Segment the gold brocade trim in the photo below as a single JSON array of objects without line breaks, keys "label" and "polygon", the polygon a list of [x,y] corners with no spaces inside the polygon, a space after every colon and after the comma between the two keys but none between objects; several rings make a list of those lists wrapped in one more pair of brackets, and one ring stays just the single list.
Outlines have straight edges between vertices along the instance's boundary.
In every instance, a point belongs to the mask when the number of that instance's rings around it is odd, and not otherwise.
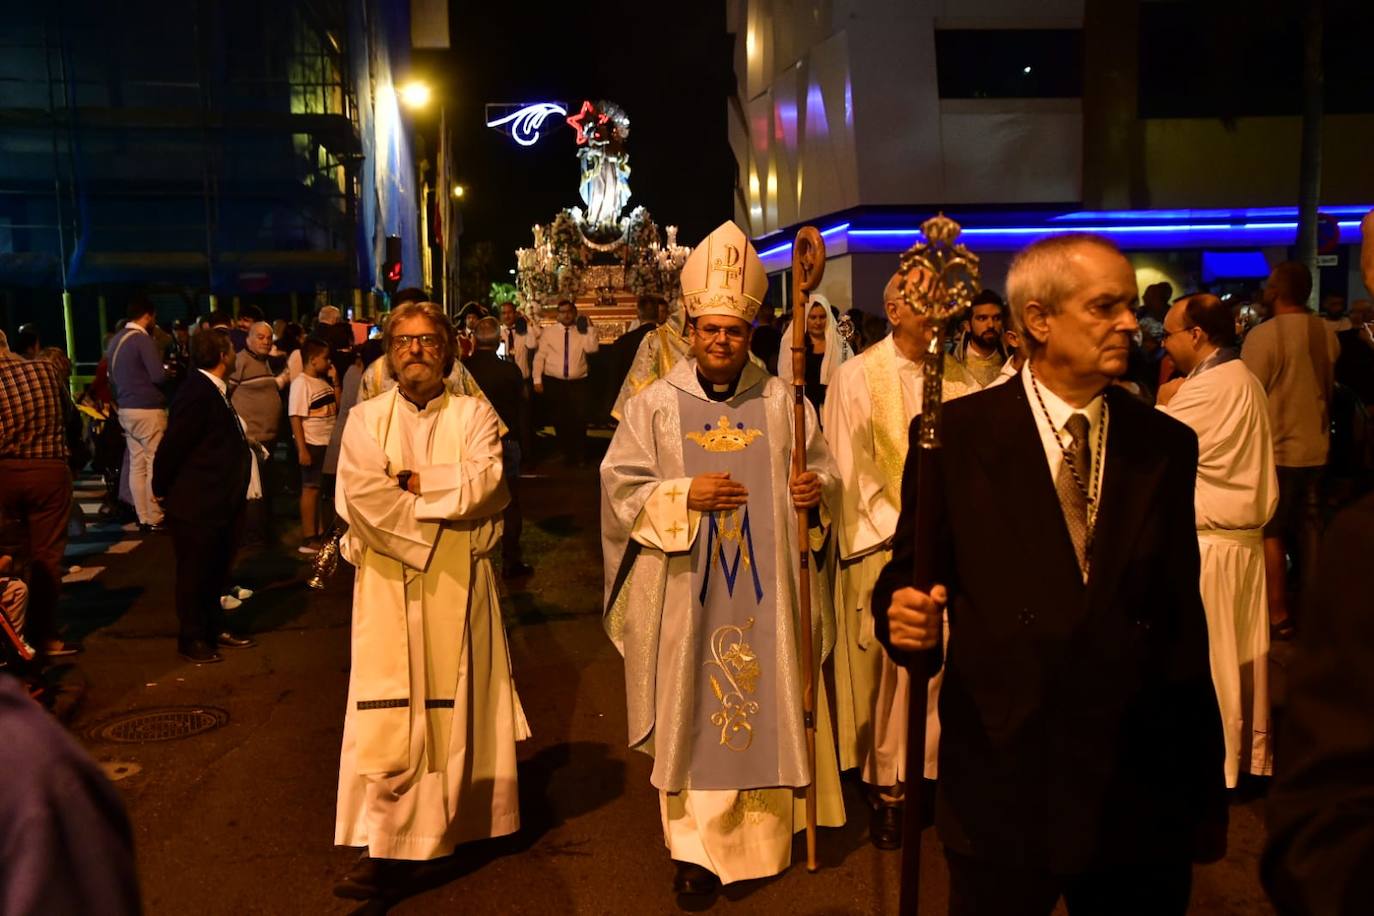
[{"label": "gold brocade trim", "polygon": [[619,647],[623,647],[630,588],[631,582],[627,579],[621,586],[613,601],[611,606],[605,617],[603,626],[609,638]]},{"label": "gold brocade trim", "polygon": [[714,820],[712,827],[722,833],[730,833],[747,823],[761,823],[767,820],[791,820],[793,799],[791,793],[787,789],[769,788],[739,791],[733,805]]},{"label": "gold brocade trim", "polygon": [[707,427],[705,432],[691,432],[686,434],[686,438],[690,439],[709,452],[720,453],[742,451],[764,434],[760,429],[746,429],[742,423],[731,426],[727,415],[720,415],[716,429]]},{"label": "gold brocade trim", "polygon": [[894,505],[899,505],[901,481],[908,450],[911,417],[907,416],[902,396],[902,385],[897,363],[898,355],[890,335],[863,355],[867,387],[872,408],[873,436],[876,462],[892,485],[884,488],[884,493]]},{"label": "gold brocade trim", "polygon": [[721,729],[720,745],[738,753],[748,750],[752,743],[753,731],[749,718],[759,712],[760,707],[757,702],[745,698],[756,691],[761,669],[753,649],[744,639],[745,632],[754,626],[754,618],[750,617],[743,626],[725,625],[717,628],[711,635],[710,644],[712,659],[705,663],[706,667],[714,666],[725,679],[728,691],[713,672],[708,675],[711,688],[722,708],[711,715],[711,723]]}]

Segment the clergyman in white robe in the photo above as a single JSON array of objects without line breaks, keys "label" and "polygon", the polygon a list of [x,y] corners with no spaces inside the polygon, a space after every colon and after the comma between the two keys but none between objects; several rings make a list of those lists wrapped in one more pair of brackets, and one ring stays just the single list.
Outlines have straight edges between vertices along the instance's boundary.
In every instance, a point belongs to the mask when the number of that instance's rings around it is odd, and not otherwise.
[{"label": "clergyman in white robe", "polygon": [[1278,491],[1266,396],[1259,381],[1239,358],[1219,362],[1219,351],[1200,364],[1161,410],[1187,424],[1198,436],[1199,452],[1195,507],[1201,559],[1201,593],[1208,620],[1211,670],[1222,716],[1226,755],[1225,772],[1227,787],[1235,787],[1240,773],[1268,776],[1272,770],[1268,676],[1269,636],[1262,529],[1276,510]]},{"label": "clergyman in white robe", "polygon": [[[891,544],[900,511],[902,474],[906,459],[910,422],[921,410],[923,377],[921,366],[901,355],[891,334],[839,367],[826,398],[823,427],[843,486],[837,545],[840,563],[836,594],[837,645],[833,656],[841,769],[857,768],[879,803],[894,804],[902,798],[906,771],[907,716],[910,691],[908,672],[892,662],[875,638],[871,600],[874,583],[891,556]],[[935,675],[928,689],[924,777],[936,778],[939,725],[937,710],[940,675]]]},{"label": "clergyman in white robe", "polygon": [[[497,415],[486,401],[443,392],[420,410],[394,387],[353,407],[343,436],[335,501],[349,528],[341,544],[342,555],[357,568],[354,590],[351,672],[340,766],[335,843],[366,848],[373,859],[427,860],[444,856],[466,841],[509,834],[519,829],[515,743],[529,734],[512,681],[509,657],[489,555],[500,544],[501,512],[507,502]],[[395,476],[402,469],[419,474],[420,494],[403,491]]]}]

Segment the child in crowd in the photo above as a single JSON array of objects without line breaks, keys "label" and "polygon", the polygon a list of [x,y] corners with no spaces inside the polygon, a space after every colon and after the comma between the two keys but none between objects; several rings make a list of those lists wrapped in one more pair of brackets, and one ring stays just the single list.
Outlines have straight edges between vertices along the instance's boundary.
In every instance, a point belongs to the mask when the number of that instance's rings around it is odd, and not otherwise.
[{"label": "child in crowd", "polygon": [[16,576],[12,556],[0,553],[0,641],[0,664],[15,659],[26,662],[32,660],[34,653],[22,637],[24,627],[28,598],[27,584]]},{"label": "child in crowd", "polygon": [[318,339],[310,337],[302,346],[302,373],[291,382],[288,406],[288,412],[297,448],[298,460],[301,467],[301,488],[300,505],[302,542],[299,548],[301,553],[314,554],[322,544],[324,531],[320,508],[320,491],[326,450],[336,421],[338,402],[337,388],[330,377],[331,367],[328,344]]}]

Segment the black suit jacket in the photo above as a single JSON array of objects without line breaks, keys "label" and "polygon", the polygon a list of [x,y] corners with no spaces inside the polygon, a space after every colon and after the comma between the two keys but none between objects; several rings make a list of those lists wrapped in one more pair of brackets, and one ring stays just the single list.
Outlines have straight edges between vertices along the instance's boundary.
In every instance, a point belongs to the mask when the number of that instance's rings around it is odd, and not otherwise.
[{"label": "black suit jacket", "polygon": [[244,506],[253,458],[236,417],[212,381],[198,370],[190,370],[171,405],[167,428],[154,459],[152,487],[154,494],[162,500],[165,513],[173,519],[211,526],[232,524]]},{"label": "black suit jacket", "polygon": [[[1199,590],[1199,555],[1193,501],[1198,447],[1192,431],[1113,386],[1106,393],[1109,416],[1101,499],[1088,584],[1083,582],[1024,386],[1017,379],[946,405],[937,468],[937,579],[949,587],[949,638],[939,705],[941,724],[936,821],[942,841],[957,853],[1070,875],[1119,863],[1141,864],[1183,855],[1207,860],[1223,853],[1226,819],[1221,722],[1210,675],[1206,623]],[[913,423],[893,559],[880,575],[873,598],[877,635],[898,662],[940,665],[936,652],[913,659],[889,647],[886,611],[895,590],[912,584],[917,476],[917,424]]]},{"label": "black suit jacket", "polygon": [[615,357],[615,377],[614,384],[610,386],[612,400],[617,395],[632,367],[640,346],[645,337],[657,329],[657,325],[651,322],[641,325],[621,336],[612,344]]},{"label": "black suit jacket", "polygon": [[1318,916],[1354,916],[1369,913],[1374,894],[1374,760],[1374,598],[1368,575],[1368,550],[1374,542],[1374,493],[1338,514],[1324,535],[1317,574],[1301,624],[1289,680],[1287,709],[1278,735],[1275,779],[1268,798],[1268,841],[1260,869],[1264,882],[1279,913]]},{"label": "black suit jacket", "polygon": [[527,422],[527,397],[522,374],[514,362],[498,357],[494,351],[478,349],[464,362],[464,366],[472,376],[512,435],[523,441]]}]

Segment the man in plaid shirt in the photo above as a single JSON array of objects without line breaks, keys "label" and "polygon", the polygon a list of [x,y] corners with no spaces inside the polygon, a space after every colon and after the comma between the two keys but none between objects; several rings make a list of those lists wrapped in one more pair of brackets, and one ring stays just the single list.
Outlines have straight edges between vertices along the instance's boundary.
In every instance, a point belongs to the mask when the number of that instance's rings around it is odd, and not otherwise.
[{"label": "man in plaid shirt", "polygon": [[49,656],[74,654],[78,649],[57,638],[56,609],[61,587],[62,566],[72,495],[72,478],[65,435],[65,417],[74,408],[53,364],[44,360],[26,360],[11,352],[5,337],[0,331],[0,510],[26,521],[31,570],[26,636],[39,652]]}]

